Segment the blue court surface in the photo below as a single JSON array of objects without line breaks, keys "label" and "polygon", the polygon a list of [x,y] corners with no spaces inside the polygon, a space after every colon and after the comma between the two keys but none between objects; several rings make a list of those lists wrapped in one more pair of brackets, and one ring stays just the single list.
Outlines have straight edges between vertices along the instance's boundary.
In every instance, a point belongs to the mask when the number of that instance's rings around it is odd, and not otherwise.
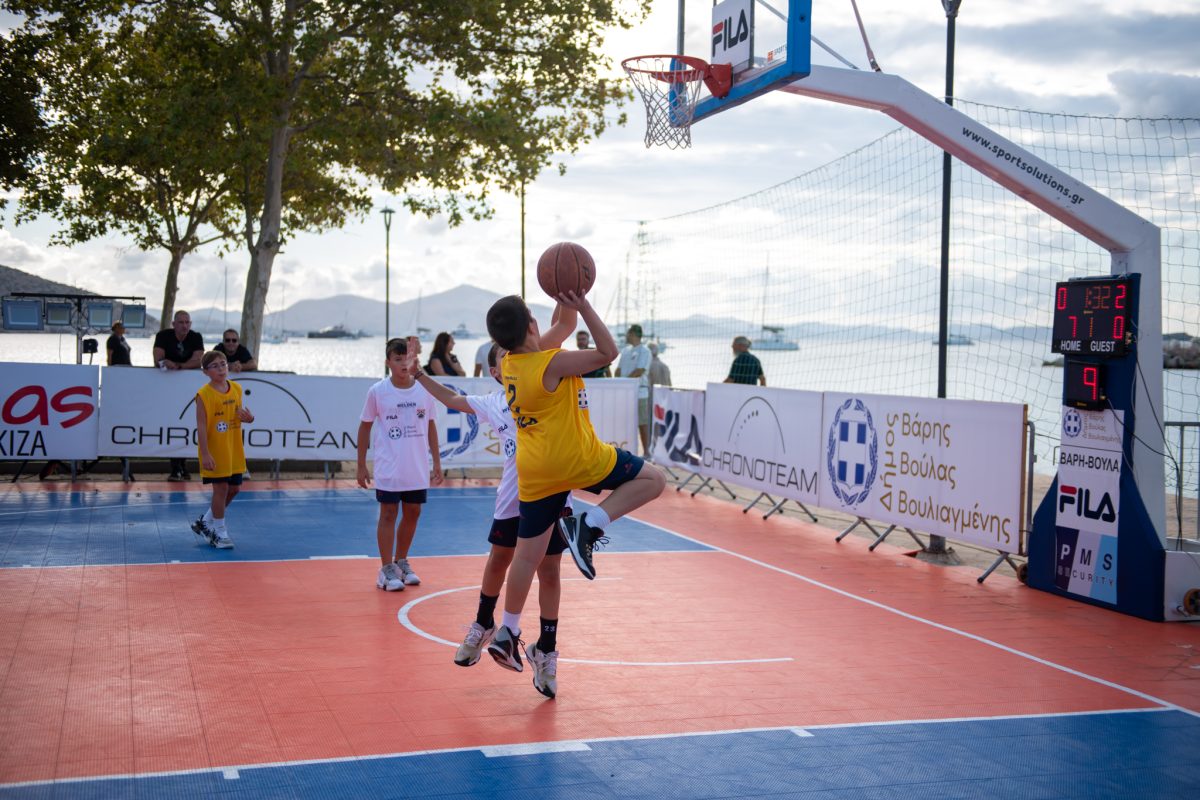
[{"label": "blue court surface", "polygon": [[579,798],[772,798],[936,800],[955,798],[1200,798],[1200,629],[1152,624],[1036,592],[996,575],[982,588],[967,574],[833,540],[833,532],[792,519],[754,520],[733,504],[671,493],[611,527],[596,581],[584,581],[565,558],[559,696],[547,701],[520,675],[497,668],[486,656],[469,670],[454,666],[450,657],[476,600],[494,494],[486,485],[431,489],[411,554],[424,582],[397,594],[374,591],[376,503],[372,492],[314,481],[311,489],[291,483],[243,492],[229,510],[234,551],[216,551],[193,535],[188,524],[206,508],[206,492],[153,485],[131,490],[9,490],[0,494],[0,798]]},{"label": "blue court surface", "polygon": [[[244,491],[234,500],[227,519],[237,547],[229,551],[216,551],[191,533],[189,525],[209,507],[203,492],[101,492],[12,496],[0,508],[0,567],[57,567],[61,566],[294,560],[308,558],[375,557],[377,550],[375,531],[378,509],[373,492],[357,489],[309,490]],[[495,491],[485,488],[430,489],[411,552],[411,557],[485,555],[489,546],[486,539],[494,507]],[[683,551],[709,548],[626,518],[615,523],[613,536],[613,551]],[[245,531],[270,531],[268,536],[240,536]],[[582,509],[588,505],[577,499],[574,504]]]}]

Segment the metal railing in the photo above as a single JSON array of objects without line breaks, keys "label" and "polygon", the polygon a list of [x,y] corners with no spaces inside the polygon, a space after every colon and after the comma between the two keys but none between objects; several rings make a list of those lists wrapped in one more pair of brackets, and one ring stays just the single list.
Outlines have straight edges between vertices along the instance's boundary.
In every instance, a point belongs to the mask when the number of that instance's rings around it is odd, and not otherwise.
[{"label": "metal railing", "polygon": [[[1166,421],[1163,428],[1167,430],[1174,428],[1178,428],[1178,459],[1174,461],[1175,471],[1175,492],[1179,502],[1186,504],[1189,498],[1184,484],[1187,464],[1186,435],[1188,428],[1196,428],[1200,433],[1200,421]],[[1200,505],[1200,434],[1196,438],[1195,458],[1193,462],[1195,466],[1196,484],[1195,502]],[[1194,538],[1200,541],[1200,508],[1198,508]],[[1178,525],[1177,538],[1183,538],[1183,519],[1175,523]],[[1174,508],[1168,508],[1168,517],[1175,519]]]}]

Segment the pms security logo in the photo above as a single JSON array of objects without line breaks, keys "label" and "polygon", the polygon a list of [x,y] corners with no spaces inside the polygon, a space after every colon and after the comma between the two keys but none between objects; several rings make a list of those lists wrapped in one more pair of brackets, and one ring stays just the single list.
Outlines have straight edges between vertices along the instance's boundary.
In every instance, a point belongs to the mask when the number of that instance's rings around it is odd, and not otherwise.
[{"label": "pms security logo", "polygon": [[[457,410],[447,408],[447,428],[445,432],[445,439],[448,446],[440,451],[440,457],[445,458],[461,455],[469,449],[479,433],[480,425],[476,415],[464,413]],[[462,396],[466,396],[467,392],[453,384],[445,383],[443,385]]]},{"label": "pms security logo", "polygon": [[1064,411],[1062,418],[1062,433],[1065,438],[1075,438],[1079,436],[1083,429],[1083,422],[1082,417],[1076,409],[1070,408]]},{"label": "pms security logo", "polygon": [[828,434],[826,460],[827,472],[833,493],[844,506],[854,506],[865,501],[868,497],[877,473],[878,463],[878,437],[869,408],[859,399],[851,398],[841,405],[834,415]]}]

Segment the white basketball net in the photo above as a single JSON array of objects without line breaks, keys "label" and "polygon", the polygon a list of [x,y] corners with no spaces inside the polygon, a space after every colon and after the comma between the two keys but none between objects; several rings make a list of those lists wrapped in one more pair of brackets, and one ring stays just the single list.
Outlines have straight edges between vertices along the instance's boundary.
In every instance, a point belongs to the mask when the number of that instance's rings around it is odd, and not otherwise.
[{"label": "white basketball net", "polygon": [[647,114],[647,126],[644,140],[646,147],[665,145],[671,149],[691,147],[690,130],[701,87],[706,74],[704,70],[689,65],[673,56],[641,56],[624,60],[622,65],[645,103]]}]

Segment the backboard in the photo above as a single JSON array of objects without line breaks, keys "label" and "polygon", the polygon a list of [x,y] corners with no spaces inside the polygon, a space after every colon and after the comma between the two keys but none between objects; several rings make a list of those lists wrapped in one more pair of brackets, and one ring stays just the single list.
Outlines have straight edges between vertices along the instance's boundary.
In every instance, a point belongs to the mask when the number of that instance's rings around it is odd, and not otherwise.
[{"label": "backboard", "polygon": [[711,64],[731,63],[733,67],[733,86],[725,98],[714,98],[705,91],[696,108],[695,121],[743,103],[773,89],[808,75],[811,68],[811,0],[681,0],[677,45],[681,54],[703,58]]}]

